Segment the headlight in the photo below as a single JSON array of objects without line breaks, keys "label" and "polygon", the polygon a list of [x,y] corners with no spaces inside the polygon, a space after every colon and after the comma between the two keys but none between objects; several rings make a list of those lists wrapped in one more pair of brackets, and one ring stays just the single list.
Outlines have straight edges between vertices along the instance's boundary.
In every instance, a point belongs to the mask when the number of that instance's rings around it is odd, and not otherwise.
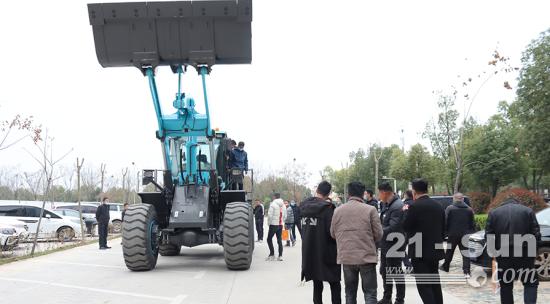
[{"label": "headlight", "polygon": [[11,235],[15,234],[16,232],[17,231],[13,228],[3,228],[5,229],[1,229],[0,231],[2,234]]}]

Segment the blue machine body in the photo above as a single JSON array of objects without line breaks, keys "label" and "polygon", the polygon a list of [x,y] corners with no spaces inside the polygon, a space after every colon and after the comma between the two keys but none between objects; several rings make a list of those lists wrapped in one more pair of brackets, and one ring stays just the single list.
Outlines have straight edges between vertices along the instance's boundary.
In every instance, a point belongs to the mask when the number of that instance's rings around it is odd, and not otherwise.
[{"label": "blue machine body", "polygon": [[171,174],[173,184],[181,186],[188,184],[203,185],[209,185],[210,170],[216,170],[215,151],[219,143],[215,136],[215,131],[211,129],[206,84],[206,77],[208,70],[207,66],[197,68],[202,79],[204,101],[206,113],[202,114],[195,111],[195,100],[181,91],[181,79],[185,69],[180,65],[177,70],[178,76],[178,90],[173,105],[175,112],[168,114],[162,113],[153,68],[147,68],[146,70],[158,124],[157,137],[162,144],[165,167]]}]

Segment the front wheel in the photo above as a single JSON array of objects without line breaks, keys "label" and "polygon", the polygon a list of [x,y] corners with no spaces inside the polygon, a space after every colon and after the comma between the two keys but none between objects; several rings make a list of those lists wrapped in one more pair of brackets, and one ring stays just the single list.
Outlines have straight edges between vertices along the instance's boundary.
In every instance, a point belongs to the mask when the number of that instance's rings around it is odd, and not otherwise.
[{"label": "front wheel", "polygon": [[224,254],[226,265],[230,270],[245,270],[250,268],[254,247],[254,238],[253,215],[252,210],[249,204],[244,202],[233,202],[226,205],[223,223],[224,224],[223,233],[223,240]]},{"label": "front wheel", "polygon": [[541,247],[543,248],[539,248],[537,253],[537,257],[535,261],[535,267],[537,270],[538,276],[540,281],[550,281],[550,248],[548,247]]},{"label": "front wheel", "polygon": [[126,211],[124,221],[122,232],[122,237],[123,255],[127,268],[133,271],[145,271],[153,269],[156,265],[158,256],[158,237],[159,231],[156,212],[153,206],[148,204],[131,205]]},{"label": "front wheel", "polygon": [[113,219],[112,224],[113,233],[115,233],[117,234],[121,232],[122,228],[122,221],[118,220],[114,220]]}]

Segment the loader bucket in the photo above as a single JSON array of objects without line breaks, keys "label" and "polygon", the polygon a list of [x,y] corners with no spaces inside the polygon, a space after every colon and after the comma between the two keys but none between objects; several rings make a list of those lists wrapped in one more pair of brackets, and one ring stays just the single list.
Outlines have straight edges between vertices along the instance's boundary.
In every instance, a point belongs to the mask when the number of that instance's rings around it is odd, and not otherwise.
[{"label": "loader bucket", "polygon": [[92,26],[97,57],[100,64],[104,67],[122,67],[133,66],[143,70],[147,67],[171,66],[174,71],[177,65],[204,65],[211,66],[215,64],[242,64],[251,62],[251,38],[252,0],[205,0],[199,1],[151,2],[116,3],[104,3],[88,4],[89,19]]}]

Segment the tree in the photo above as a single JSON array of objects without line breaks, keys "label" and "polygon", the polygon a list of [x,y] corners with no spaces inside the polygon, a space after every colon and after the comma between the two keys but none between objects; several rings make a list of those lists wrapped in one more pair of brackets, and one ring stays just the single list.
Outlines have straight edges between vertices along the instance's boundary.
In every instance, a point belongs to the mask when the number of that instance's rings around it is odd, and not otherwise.
[{"label": "tree", "polygon": [[[36,126],[33,122],[33,116],[25,117],[20,116],[22,115],[16,115],[13,119],[9,120],[0,121],[0,151],[7,149],[11,147],[20,142],[28,136],[30,135],[32,139],[35,144],[41,140],[41,133],[42,131],[41,126]],[[17,132],[21,133],[23,134],[17,134],[15,139],[10,136]]]},{"label": "tree", "polygon": [[528,156],[532,161],[530,165],[533,172],[533,189],[538,190],[540,182],[545,172],[550,172],[550,140],[550,120],[548,114],[550,111],[550,28],[544,32],[536,39],[532,41],[524,52],[522,58],[522,66],[520,73],[517,91],[517,100],[512,104],[511,109],[512,115],[516,117],[522,128],[520,137],[522,140],[522,147],[528,151]]},{"label": "tree", "polygon": [[501,113],[491,117],[487,123],[482,126],[478,126],[474,129],[473,134],[465,143],[465,161],[464,168],[468,168],[478,186],[483,190],[489,189],[493,198],[497,193],[500,186],[508,184],[518,178],[519,167],[518,156],[519,149],[517,145],[515,131],[503,113]]}]

